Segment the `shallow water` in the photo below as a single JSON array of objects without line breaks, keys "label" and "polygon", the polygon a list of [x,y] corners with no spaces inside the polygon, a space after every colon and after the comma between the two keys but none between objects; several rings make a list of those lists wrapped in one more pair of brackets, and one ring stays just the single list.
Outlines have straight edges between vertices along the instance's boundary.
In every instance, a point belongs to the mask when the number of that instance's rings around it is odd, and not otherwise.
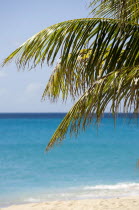
[{"label": "shallow water", "polygon": [[98,130],[92,125],[84,132],[80,134],[77,139],[73,137],[70,139],[68,135],[66,139],[60,146],[57,146],[49,152],[45,154],[45,148],[51,136],[64,116],[64,114],[23,114],[21,115],[17,114],[9,115],[4,115],[0,115],[0,205],[2,206],[17,203],[37,202],[53,200],[79,199],[90,198],[99,198],[134,195],[139,195],[139,169],[136,168],[136,163],[139,158],[139,129],[137,121],[138,120],[132,119],[128,115],[126,118],[120,115],[117,120],[116,127],[114,127],[113,119],[109,115],[105,115]]}]

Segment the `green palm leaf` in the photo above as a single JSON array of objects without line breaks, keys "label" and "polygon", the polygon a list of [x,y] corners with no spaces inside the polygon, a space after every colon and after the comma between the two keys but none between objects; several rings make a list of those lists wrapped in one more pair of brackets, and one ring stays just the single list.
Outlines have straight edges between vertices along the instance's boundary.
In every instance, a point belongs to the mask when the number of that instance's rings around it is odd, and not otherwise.
[{"label": "green palm leaf", "polygon": [[118,109],[121,101],[124,100],[124,111],[130,111],[132,105],[136,113],[138,109],[139,98],[138,94],[139,84],[138,85],[139,71],[139,24],[136,23],[124,22],[120,20],[99,18],[85,18],[83,19],[77,19],[56,24],[45,29],[28,40],[5,59],[3,65],[11,61],[15,58],[18,68],[24,68],[26,67],[33,68],[40,64],[41,66],[45,63],[52,65],[59,56],[60,60],[56,66],[50,78],[43,95],[43,99],[47,96],[53,101],[57,99],[62,92],[63,100],[66,100],[69,94],[74,99],[82,94],[82,97],[78,100],[59,126],[48,145],[47,150],[57,142],[61,142],[65,136],[66,132],[70,129],[70,134],[74,133],[78,134],[80,128],[84,129],[94,118],[94,113],[96,117],[96,121],[99,121],[108,103],[112,100],[111,109],[114,114]]},{"label": "green palm leaf", "polygon": [[[39,64],[46,62],[51,66],[54,62],[57,56],[61,56],[61,68],[66,69],[73,69],[77,64],[80,51],[87,48],[92,50],[91,51],[88,61],[87,61],[85,70],[92,76],[96,79],[99,74],[100,66],[105,59],[103,67],[103,73],[108,73],[123,66],[128,66],[137,65],[139,61],[139,45],[137,44],[139,41],[139,25],[125,23],[123,32],[119,26],[119,21],[111,19],[89,18],[91,19],[81,19],[68,21],[64,22],[51,26],[40,32],[31,38],[27,41],[11,54],[4,60],[3,65],[16,58],[16,62],[19,68],[29,66],[32,68]],[[108,48],[110,49],[106,58],[105,56]],[[71,55],[69,59],[69,54]]]},{"label": "green palm leaf", "polygon": [[[52,99],[52,102],[57,100],[58,96],[59,97],[61,93],[62,95],[63,100],[66,100],[69,95],[74,99],[84,93],[85,91],[94,81],[93,77],[89,77],[88,73],[85,71],[86,65],[86,64],[88,61],[89,57],[92,52],[92,50],[86,49],[83,50],[82,49],[78,55],[76,65],[75,64],[74,68],[62,68],[61,60],[57,65],[56,65],[47,84],[43,94],[42,99],[45,99],[46,95],[51,101]],[[71,56],[71,54],[70,53],[69,56],[69,60]],[[103,69],[100,69],[100,75],[102,70]]]},{"label": "green palm leaf", "polygon": [[121,102],[122,101],[124,105],[124,111],[129,112],[133,109],[134,113],[138,113],[139,109],[139,66],[134,67],[130,68],[129,67],[112,72],[97,80],[94,83],[83,95],[75,104],[67,114],[55,132],[50,141],[46,149],[47,151],[57,143],[60,143],[65,137],[65,135],[69,129],[71,135],[75,133],[77,135],[80,129],[80,128],[85,129],[92,121],[97,122],[99,121],[107,106],[110,101],[112,101],[110,110],[114,113],[117,112]]},{"label": "green palm leaf", "polygon": [[115,18],[119,19],[123,22],[128,21],[134,23],[138,23],[139,21],[139,1],[137,0],[105,0],[101,1],[99,0],[95,0],[90,3],[90,7],[92,7],[92,9],[91,13],[96,17],[102,17]]}]

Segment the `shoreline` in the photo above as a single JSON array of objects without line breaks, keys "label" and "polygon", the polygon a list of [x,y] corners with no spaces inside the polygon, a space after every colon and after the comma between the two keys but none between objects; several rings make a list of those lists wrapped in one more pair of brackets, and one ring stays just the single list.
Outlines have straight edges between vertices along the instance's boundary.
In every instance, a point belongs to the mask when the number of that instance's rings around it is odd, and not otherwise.
[{"label": "shoreline", "polygon": [[14,205],[7,207],[0,208],[0,210],[53,210],[51,209],[56,210],[139,210],[139,196],[132,196],[128,197],[118,197],[114,198],[98,199],[90,199],[76,200],[58,201],[51,201],[39,203],[22,204],[18,205]]}]

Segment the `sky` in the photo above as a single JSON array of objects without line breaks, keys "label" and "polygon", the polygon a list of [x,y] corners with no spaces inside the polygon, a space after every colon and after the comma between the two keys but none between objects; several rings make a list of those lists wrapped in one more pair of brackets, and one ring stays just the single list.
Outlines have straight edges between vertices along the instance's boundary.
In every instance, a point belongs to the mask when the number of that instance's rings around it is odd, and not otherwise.
[{"label": "sky", "polygon": [[[44,0],[11,0],[0,0],[1,5],[0,12],[0,55],[0,64],[2,63],[3,59],[29,38],[43,29],[47,27],[56,23],[78,18],[83,18],[88,16],[89,12],[88,5],[90,0],[69,0],[71,1],[63,0],[50,0],[52,1]],[[60,98],[57,103],[52,104],[49,100],[41,101],[41,97],[46,84],[51,74],[53,67],[49,67],[45,65],[41,68],[39,67],[34,70],[29,71],[27,70],[22,70],[18,71],[16,66],[14,62],[13,62],[0,69],[0,113],[7,112],[67,112],[71,107],[74,103],[69,99],[65,105]]]}]

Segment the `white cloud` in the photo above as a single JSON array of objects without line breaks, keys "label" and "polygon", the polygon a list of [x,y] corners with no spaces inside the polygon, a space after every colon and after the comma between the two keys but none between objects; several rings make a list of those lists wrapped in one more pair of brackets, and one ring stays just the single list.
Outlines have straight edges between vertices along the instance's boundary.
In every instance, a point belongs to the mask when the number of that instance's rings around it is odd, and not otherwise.
[{"label": "white cloud", "polygon": [[43,85],[39,83],[30,83],[26,88],[25,92],[29,94],[37,93],[38,92],[42,89]]},{"label": "white cloud", "polygon": [[7,73],[3,71],[0,71],[0,78],[7,77]]},{"label": "white cloud", "polygon": [[33,83],[28,84],[26,88],[24,90],[22,94],[18,99],[18,102],[21,103],[33,103],[40,102],[42,94],[44,89],[44,85],[40,83],[35,82]]}]

